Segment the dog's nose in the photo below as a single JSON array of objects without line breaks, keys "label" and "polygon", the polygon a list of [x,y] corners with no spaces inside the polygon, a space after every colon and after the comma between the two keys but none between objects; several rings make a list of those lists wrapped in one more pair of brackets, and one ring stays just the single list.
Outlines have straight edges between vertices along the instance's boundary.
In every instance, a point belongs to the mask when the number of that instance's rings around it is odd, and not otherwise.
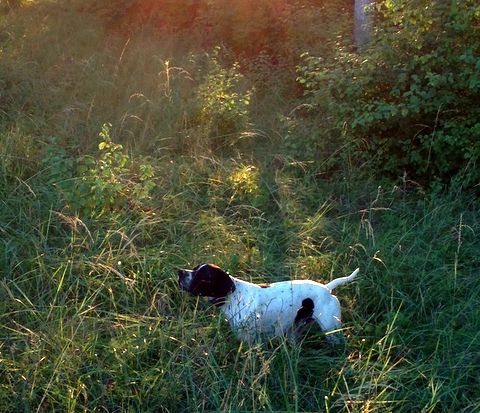
[{"label": "dog's nose", "polygon": [[191,276],[190,278],[191,273],[190,271],[183,269],[179,269],[178,272],[178,281],[180,288],[187,291],[191,281]]}]

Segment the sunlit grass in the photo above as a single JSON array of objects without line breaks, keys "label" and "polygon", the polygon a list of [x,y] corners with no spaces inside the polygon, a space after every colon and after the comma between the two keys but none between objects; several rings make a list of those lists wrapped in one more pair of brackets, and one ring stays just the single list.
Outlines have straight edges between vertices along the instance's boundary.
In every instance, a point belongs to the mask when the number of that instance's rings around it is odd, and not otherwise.
[{"label": "sunlit grass", "polygon": [[[169,172],[189,186],[178,186],[173,196],[183,201],[159,205],[154,214],[137,221],[122,214],[108,222],[75,224],[48,211],[52,201],[48,193],[42,193],[42,178],[28,181],[35,198],[27,187],[17,188],[17,192],[3,198],[2,229],[7,236],[2,241],[2,268],[7,272],[1,286],[2,302],[2,402],[7,410],[17,408],[20,399],[35,408],[73,411],[81,406],[129,409],[133,406],[195,410],[242,409],[246,410],[405,411],[463,405],[466,401],[455,401],[460,388],[468,388],[476,372],[475,350],[478,343],[478,314],[473,269],[463,263],[476,262],[473,232],[479,229],[473,213],[463,209],[461,200],[436,198],[415,203],[402,199],[402,192],[369,192],[378,209],[369,211],[370,226],[365,231],[363,208],[359,205],[335,216],[328,209],[310,210],[282,229],[278,220],[269,220],[270,212],[259,210],[245,220],[243,204],[232,204],[227,193],[224,204],[204,199],[204,179],[191,169],[195,159],[185,159],[191,167],[188,182],[178,170]],[[237,342],[218,314],[203,302],[181,294],[176,286],[175,268],[207,260],[217,262],[243,278],[269,282],[294,276],[326,280],[344,273],[355,264],[362,267],[362,274],[357,283],[338,292],[344,308],[345,347],[331,348],[317,332],[307,338],[300,348],[282,340],[249,348]],[[292,248],[273,252],[268,233],[279,233]],[[473,387],[465,395],[474,404],[477,394]],[[330,201],[330,208],[343,208],[340,204]],[[290,188],[291,197],[300,189]]]}]

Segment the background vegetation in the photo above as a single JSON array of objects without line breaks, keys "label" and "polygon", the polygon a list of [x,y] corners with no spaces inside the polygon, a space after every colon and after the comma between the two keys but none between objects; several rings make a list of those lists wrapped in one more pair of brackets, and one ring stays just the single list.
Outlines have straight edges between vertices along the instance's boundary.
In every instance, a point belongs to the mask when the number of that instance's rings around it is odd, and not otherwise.
[{"label": "background vegetation", "polygon": [[[174,0],[57,1],[6,1],[0,7],[0,411],[171,411],[470,412],[480,410],[480,322],[478,166],[479,140],[480,7],[473,1],[379,1],[375,9],[376,29],[366,50],[357,51],[351,42],[352,2],[343,0],[185,1],[181,8]],[[217,312],[204,302],[178,292],[175,269],[213,261],[238,276],[255,282],[302,278],[325,281],[361,267],[361,278],[337,292],[344,308],[345,344],[331,348],[318,331],[311,331],[298,346],[280,339],[250,347],[238,342]]]}]

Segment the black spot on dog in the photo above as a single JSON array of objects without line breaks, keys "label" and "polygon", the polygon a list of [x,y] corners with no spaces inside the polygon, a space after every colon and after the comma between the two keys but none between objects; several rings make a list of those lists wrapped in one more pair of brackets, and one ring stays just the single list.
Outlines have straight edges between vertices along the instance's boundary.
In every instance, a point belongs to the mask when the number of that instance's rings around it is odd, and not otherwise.
[{"label": "black spot on dog", "polygon": [[299,308],[296,315],[294,323],[296,327],[300,323],[306,324],[314,319],[312,319],[312,318],[314,307],[314,303],[312,299],[311,298],[307,298],[302,301],[302,307]]}]

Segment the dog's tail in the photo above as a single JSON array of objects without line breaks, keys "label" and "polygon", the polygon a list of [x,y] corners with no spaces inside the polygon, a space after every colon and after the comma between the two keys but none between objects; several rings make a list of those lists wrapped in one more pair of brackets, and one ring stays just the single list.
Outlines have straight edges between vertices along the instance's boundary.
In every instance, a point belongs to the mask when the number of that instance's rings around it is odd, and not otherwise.
[{"label": "dog's tail", "polygon": [[355,271],[353,271],[351,275],[345,277],[341,277],[333,280],[327,284],[326,283],[326,288],[327,288],[331,291],[337,287],[341,285],[346,284],[352,281],[357,275],[359,271],[358,267]]}]

